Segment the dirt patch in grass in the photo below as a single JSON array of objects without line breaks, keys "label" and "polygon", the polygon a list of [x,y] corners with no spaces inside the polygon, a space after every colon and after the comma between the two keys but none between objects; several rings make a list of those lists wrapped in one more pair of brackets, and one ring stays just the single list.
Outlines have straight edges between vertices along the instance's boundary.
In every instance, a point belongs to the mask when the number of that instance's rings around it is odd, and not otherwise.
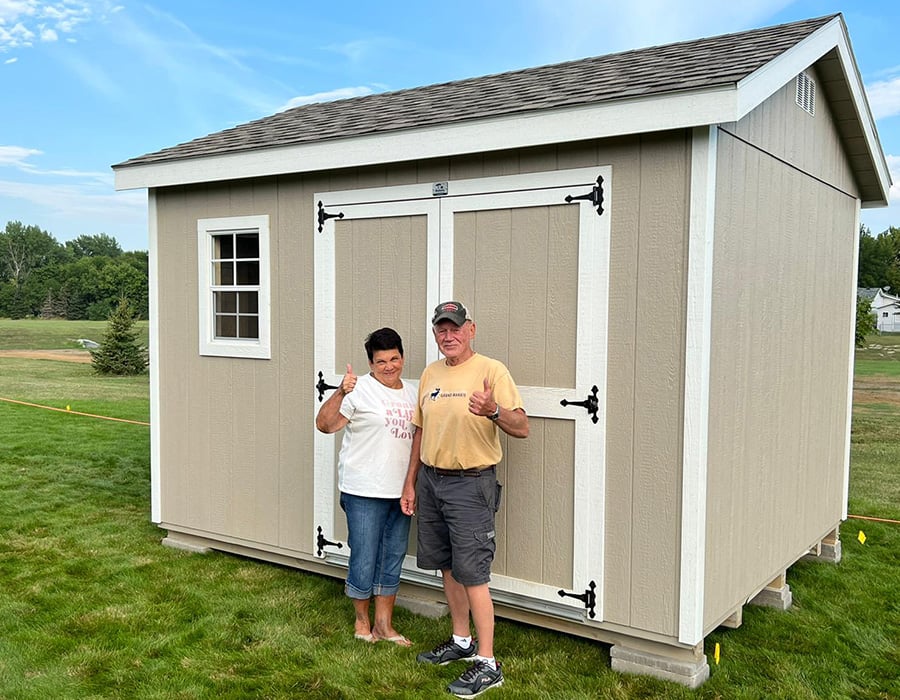
[{"label": "dirt patch in grass", "polygon": [[0,350],[0,357],[11,357],[23,359],[33,359],[52,360],[82,363],[90,363],[92,359],[89,350],[77,349],[59,349],[55,350]]},{"label": "dirt patch in grass", "polygon": [[857,377],[854,382],[853,400],[855,404],[883,404],[900,405],[900,385],[882,377]]}]

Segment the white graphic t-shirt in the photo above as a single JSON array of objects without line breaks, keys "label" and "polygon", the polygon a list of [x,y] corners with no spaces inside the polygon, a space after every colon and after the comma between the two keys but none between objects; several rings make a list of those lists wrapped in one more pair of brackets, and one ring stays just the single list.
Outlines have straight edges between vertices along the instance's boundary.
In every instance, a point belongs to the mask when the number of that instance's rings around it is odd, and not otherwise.
[{"label": "white graphic t-shirt", "polygon": [[408,466],[414,427],[411,422],[416,403],[416,389],[405,380],[401,389],[388,388],[368,374],[358,377],[355,389],[344,398],[340,412],[349,422],[345,428],[339,457],[338,483],[340,491],[359,496],[383,498],[400,498]]}]

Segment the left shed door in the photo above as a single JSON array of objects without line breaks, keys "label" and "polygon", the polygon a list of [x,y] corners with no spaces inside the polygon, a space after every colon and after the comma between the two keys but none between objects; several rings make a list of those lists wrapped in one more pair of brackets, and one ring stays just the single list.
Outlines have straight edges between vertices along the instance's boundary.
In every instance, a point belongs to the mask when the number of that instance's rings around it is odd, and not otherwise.
[{"label": "left shed door", "polygon": [[[339,384],[348,364],[358,376],[370,370],[363,345],[365,337],[373,330],[387,326],[397,331],[403,340],[405,361],[404,380],[417,385],[420,374],[432,357],[426,357],[427,352],[436,353],[422,309],[426,300],[437,297],[437,288],[429,289],[428,279],[436,279],[437,253],[438,201],[429,199],[368,203],[342,203],[338,194],[323,203],[330,213],[341,213],[344,217],[326,221],[321,232],[315,233],[315,293],[316,327],[315,365],[325,383],[332,386]],[[317,555],[335,564],[346,566],[349,554],[346,522],[338,503],[337,459],[342,433],[327,435],[315,432],[314,550]],[[332,394],[328,389],[321,397],[322,402]],[[320,405],[318,389],[315,393],[316,407]],[[414,561],[411,557],[406,566],[414,568]],[[409,539],[414,549],[415,534]],[[321,546],[326,541],[334,544]]]}]

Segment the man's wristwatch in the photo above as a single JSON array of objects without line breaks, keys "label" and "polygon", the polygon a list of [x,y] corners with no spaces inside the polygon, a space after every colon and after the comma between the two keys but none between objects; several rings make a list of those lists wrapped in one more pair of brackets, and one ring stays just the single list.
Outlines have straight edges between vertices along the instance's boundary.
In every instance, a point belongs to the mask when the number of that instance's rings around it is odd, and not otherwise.
[{"label": "man's wristwatch", "polygon": [[500,415],[500,406],[497,402],[495,411],[491,414],[486,417],[490,420],[493,421],[499,420],[498,419]]}]

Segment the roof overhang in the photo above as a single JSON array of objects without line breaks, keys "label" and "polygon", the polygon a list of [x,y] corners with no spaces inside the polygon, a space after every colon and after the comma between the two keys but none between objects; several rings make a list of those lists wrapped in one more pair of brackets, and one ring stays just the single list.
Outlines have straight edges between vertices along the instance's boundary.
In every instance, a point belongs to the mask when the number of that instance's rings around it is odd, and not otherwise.
[{"label": "roof overhang", "polygon": [[863,192],[862,206],[887,206],[890,186],[889,173],[841,17],[836,18],[740,82],[696,90],[611,101],[582,106],[532,112],[339,139],[181,159],[114,167],[116,190],[152,188],[303,173],[490,152],[734,122],[745,116],[801,72],[835,50],[842,76],[835,76],[833,90],[842,82],[851,104],[844,132],[860,134],[855,154],[848,151]]}]

